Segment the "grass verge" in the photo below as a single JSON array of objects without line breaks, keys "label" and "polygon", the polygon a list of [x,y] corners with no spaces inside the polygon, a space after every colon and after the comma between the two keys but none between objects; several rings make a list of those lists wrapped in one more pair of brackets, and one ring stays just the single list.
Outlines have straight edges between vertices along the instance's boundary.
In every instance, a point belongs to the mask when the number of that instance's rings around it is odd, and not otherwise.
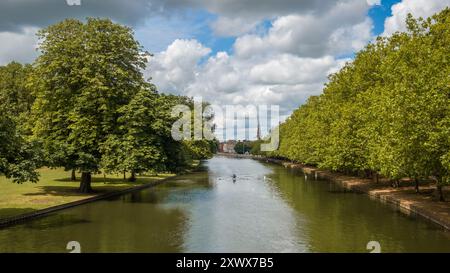
[{"label": "grass verge", "polygon": [[122,190],[154,182],[169,177],[174,176],[174,174],[161,174],[149,176],[139,176],[137,182],[130,182],[123,179],[123,175],[109,175],[105,177],[102,175],[96,175],[92,177],[92,187],[94,192],[87,194],[82,194],[78,192],[80,174],[77,174],[77,181],[70,181],[70,177],[71,173],[60,169],[55,169],[43,168],[39,170],[41,180],[37,183],[14,184],[3,176],[0,176],[0,219],[19,215],[50,207],[81,200],[101,194]]}]

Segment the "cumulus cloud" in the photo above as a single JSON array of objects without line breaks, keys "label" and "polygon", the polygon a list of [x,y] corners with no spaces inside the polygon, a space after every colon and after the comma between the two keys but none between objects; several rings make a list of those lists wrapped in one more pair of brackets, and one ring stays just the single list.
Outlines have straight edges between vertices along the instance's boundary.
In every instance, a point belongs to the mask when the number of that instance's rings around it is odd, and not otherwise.
[{"label": "cumulus cloud", "polygon": [[[348,60],[339,60],[332,56],[325,56],[318,58],[304,58],[285,53],[248,59],[222,52],[209,56],[207,60],[202,62],[209,51],[194,40],[188,41],[176,41],[165,51],[157,55],[151,60],[148,75],[152,77],[154,82],[162,92],[169,92],[191,96],[201,96],[209,102],[220,105],[276,104],[280,105],[282,113],[288,113],[305,101],[308,96],[320,94],[328,75],[338,70]],[[182,54],[180,48],[185,48]]]},{"label": "cumulus cloud", "polygon": [[293,13],[293,11],[298,14],[309,14],[320,15],[322,11],[327,10],[334,5],[335,0],[318,0],[314,1],[304,0],[284,0],[280,1],[266,0],[251,0],[243,1],[239,0],[217,1],[210,1],[206,0],[202,1],[187,1],[193,3],[200,5],[215,14],[219,14],[219,18],[211,25],[216,34],[222,36],[237,36],[253,31],[260,22],[268,19],[270,20]]},{"label": "cumulus cloud", "polygon": [[[279,0],[232,0],[222,1],[200,0],[112,0],[108,1],[82,0],[82,5],[69,7],[64,0],[21,0],[17,1],[1,1],[0,6],[0,38],[3,42],[0,46],[0,63],[15,59],[24,60],[36,54],[34,50],[30,50],[36,43],[33,32],[38,28],[67,17],[82,18],[86,16],[109,17],[116,21],[137,27],[137,36],[147,46],[159,49],[163,43],[164,47],[150,59],[149,66],[145,73],[158,87],[160,91],[191,96],[201,96],[206,100],[218,105],[235,104],[278,104],[284,117],[305,101],[309,96],[320,94],[329,74],[338,71],[350,59],[342,58],[359,50],[372,40],[373,22],[367,14],[372,5],[381,5],[381,0]],[[430,15],[449,5],[450,0],[404,0],[392,7],[392,16],[385,21],[385,35],[405,28],[404,22],[408,12],[425,17]],[[205,10],[215,16],[204,20],[216,36],[229,36],[237,38],[230,52],[214,52],[189,34],[196,29],[195,20],[186,19],[186,13],[193,10]],[[264,31],[257,30],[264,25]]]},{"label": "cumulus cloud", "polygon": [[167,50],[157,54],[149,60],[149,68],[153,73],[147,75],[152,77],[153,81],[157,84],[160,89],[167,92],[181,93],[184,87],[195,80],[198,64],[203,57],[209,54],[211,50],[205,47],[195,40],[186,40],[178,39],[168,46]]},{"label": "cumulus cloud", "polygon": [[36,50],[38,41],[37,40],[36,33],[38,29],[30,27],[23,29],[20,33],[10,32],[0,32],[0,65],[4,65],[14,60],[21,62],[28,62],[33,59],[38,55]]},{"label": "cumulus cloud", "polygon": [[233,18],[225,17],[220,17],[210,25],[215,33],[220,36],[236,36],[244,34],[254,30],[258,23],[258,20],[249,20],[245,18],[241,18],[237,17]]},{"label": "cumulus cloud", "polygon": [[319,58],[302,58],[288,54],[283,54],[275,58],[260,64],[257,64],[250,69],[250,79],[255,83],[276,85],[277,84],[299,84],[297,83],[308,84],[323,81],[323,75],[326,75],[329,71],[331,66],[335,65],[335,60],[332,56],[327,56]]},{"label": "cumulus cloud", "polygon": [[161,11],[161,4],[157,1],[153,2],[145,0],[126,0],[128,1],[116,0],[101,1],[93,0],[82,0],[82,4],[78,6],[69,6],[65,0],[20,0],[18,1],[0,1],[0,9],[1,13],[0,20],[0,31],[19,31],[24,27],[34,26],[35,27],[41,27],[46,26],[67,18],[84,18],[89,16],[102,17],[107,17],[119,22],[129,25],[136,25],[141,22],[150,15]]},{"label": "cumulus cloud", "polygon": [[[150,43],[144,43],[152,49],[159,49],[163,43],[166,47],[173,39],[169,43],[163,38],[167,38],[167,34],[172,34],[172,38],[182,32],[184,37],[188,36],[185,29],[180,30],[179,25],[173,26],[170,16],[164,9],[164,1],[160,0],[129,0],[125,1],[119,0],[110,0],[106,1],[98,0],[82,0],[80,5],[68,5],[66,0],[15,0],[13,1],[0,1],[0,36],[1,40],[0,49],[0,62],[3,63],[14,60],[24,62],[32,62],[37,55],[35,48],[36,41],[35,32],[39,29],[68,18],[74,18],[83,19],[87,17],[105,17],[110,18],[114,21],[134,27],[145,27],[143,32],[152,28],[144,25],[150,16],[153,20],[150,23],[154,25],[159,23],[159,30],[165,29],[165,33],[151,33],[154,38]],[[165,17],[171,23],[165,24],[157,21],[153,18],[160,18]]]},{"label": "cumulus cloud", "polygon": [[[114,0],[103,1],[95,0],[82,0],[80,5],[68,5],[66,0],[17,0],[15,1],[0,1],[0,8],[1,13],[0,22],[0,31],[19,31],[24,27],[34,26],[43,27],[66,18],[84,18],[89,16],[102,17],[108,17],[114,20],[128,25],[135,26],[145,21],[149,16],[162,15],[168,16],[179,11],[189,9],[204,9],[220,16],[218,21],[214,24],[219,33],[230,34],[232,30],[238,31],[237,27],[238,23],[245,23],[247,30],[259,20],[287,14],[295,10],[299,12],[308,13],[312,12],[317,13],[333,4],[335,0],[320,0],[316,1],[304,0],[284,0],[280,1],[266,0],[249,0],[245,1],[237,0],[218,1],[204,0]],[[224,32],[227,26],[232,26],[233,28]]]},{"label": "cumulus cloud", "polygon": [[282,0],[278,1],[268,0],[248,0],[244,1],[240,0],[213,1],[209,0],[169,0],[172,4],[182,2],[189,5],[195,5],[198,7],[204,7],[214,13],[223,15],[229,17],[243,17],[264,18],[283,15],[291,13],[294,11],[300,13],[319,13],[323,10],[327,10],[335,4],[336,0],[318,0],[314,1],[306,0]]},{"label": "cumulus cloud", "polygon": [[392,16],[386,19],[385,24],[385,29],[383,35],[390,35],[397,31],[406,31],[406,26],[405,21],[409,12],[415,17],[421,17],[426,18],[438,12],[448,6],[450,6],[450,0],[403,0],[403,1],[392,6]]},{"label": "cumulus cloud", "polygon": [[[180,38],[194,37],[188,31],[194,32],[198,29],[187,30],[181,26],[180,22],[174,23],[173,18],[188,17],[189,11],[196,9],[209,11],[217,16],[217,20],[209,23],[216,36],[240,36],[237,45],[237,52],[253,52],[264,51],[265,45],[255,46],[249,46],[245,41],[251,44],[258,43],[268,43],[267,47],[285,52],[294,53],[304,52],[303,56],[311,56],[310,52],[316,52],[316,56],[323,55],[327,48],[326,41],[321,42],[322,37],[329,36],[330,32],[338,25],[343,27],[353,25],[355,20],[362,23],[362,17],[369,6],[365,1],[357,0],[319,0],[315,1],[303,0],[250,0],[246,1],[236,0],[221,1],[199,0],[111,0],[107,1],[91,0],[83,0],[79,6],[68,6],[65,0],[22,0],[18,1],[0,1],[0,32],[21,33],[24,28],[34,27],[39,28],[52,24],[65,18],[84,18],[90,16],[111,18],[115,21],[129,25],[134,26],[140,36],[148,34],[150,29],[154,33],[151,42],[143,42],[149,50],[160,50],[169,43],[166,37],[174,37],[181,33]],[[257,35],[246,37],[241,35],[255,32],[262,21],[273,20],[272,33],[266,37],[261,37]],[[164,33],[159,33],[155,30],[164,29]],[[196,24],[188,20],[188,26]],[[340,33],[347,33],[345,29]]]},{"label": "cumulus cloud", "polygon": [[286,52],[307,57],[318,57],[330,54],[347,54],[359,49],[368,42],[371,38],[372,21],[366,16],[369,6],[367,3],[359,0],[337,1],[334,7],[319,15],[311,14],[302,15],[298,14],[289,15],[280,17],[273,21],[273,25],[267,35],[263,36],[252,34],[242,36],[237,39],[235,46],[236,54],[242,57],[247,57],[256,54],[271,54],[274,52]]},{"label": "cumulus cloud", "polygon": [[[223,5],[221,1],[210,1],[205,5],[209,10],[220,13],[217,21],[212,26],[217,34],[227,36],[238,35],[233,47],[233,53],[219,52],[210,56],[210,51],[195,40],[176,41],[165,50],[153,58],[148,73],[162,92],[172,92],[189,96],[201,96],[206,100],[219,105],[234,104],[246,105],[251,104],[279,104],[282,114],[286,115],[303,103],[309,96],[320,94],[328,75],[339,70],[350,59],[341,59],[340,56],[359,50],[371,40],[373,23],[366,15],[371,4],[377,4],[358,0],[343,0],[341,1],[282,1],[281,6],[275,7],[272,1],[258,1],[256,11],[242,6],[253,1],[240,1],[234,5]],[[277,17],[271,19],[271,25],[268,30],[262,33],[251,32],[257,26],[259,18],[266,18],[270,14],[279,13]],[[301,9],[292,14],[292,5],[302,5],[307,11]],[[319,2],[323,3],[322,7],[317,6]],[[197,4],[202,1],[193,1]]]},{"label": "cumulus cloud", "polygon": [[370,6],[377,5],[381,5],[381,0],[366,0],[366,1]]}]

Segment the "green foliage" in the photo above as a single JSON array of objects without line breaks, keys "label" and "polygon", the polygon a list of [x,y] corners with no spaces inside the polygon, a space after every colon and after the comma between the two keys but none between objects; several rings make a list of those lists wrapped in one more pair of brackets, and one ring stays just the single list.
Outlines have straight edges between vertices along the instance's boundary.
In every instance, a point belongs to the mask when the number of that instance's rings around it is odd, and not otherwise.
[{"label": "green foliage", "polygon": [[251,142],[245,141],[239,141],[235,146],[234,148],[235,152],[239,154],[243,154],[250,153],[252,150],[253,146]]},{"label": "green foliage", "polygon": [[[39,32],[41,54],[32,66],[13,63],[0,68],[0,98],[2,102],[0,125],[0,172],[18,182],[37,181],[38,175],[34,170],[42,164],[41,159],[45,159],[45,164],[50,167],[63,167],[67,170],[78,170],[83,173],[80,191],[90,191],[91,174],[100,172],[115,173],[129,172],[133,174],[145,172],[181,171],[191,166],[192,160],[209,158],[217,149],[217,141],[198,140],[175,141],[171,135],[171,127],[177,118],[171,116],[172,107],[181,104],[194,108],[193,100],[185,97],[160,95],[154,86],[144,80],[142,72],[146,65],[148,56],[134,38],[132,30],[105,19],[88,18],[86,23],[73,19],[69,19],[48,27]],[[203,120],[209,120],[213,116],[206,116]]]},{"label": "green foliage", "polygon": [[34,125],[34,135],[43,142],[53,166],[62,166],[68,169],[77,169],[83,172],[97,172],[100,168],[100,163],[103,157],[102,148],[109,140],[111,135],[117,134],[121,130],[119,119],[121,115],[120,109],[128,104],[144,85],[141,69],[145,67],[146,59],[142,53],[141,48],[134,38],[131,29],[113,23],[109,20],[94,19],[90,18],[85,24],[77,20],[67,20],[42,30],[38,33],[41,40],[40,49],[42,53],[36,61],[31,85],[36,95],[36,101],[33,107]]},{"label": "green foliage", "polygon": [[355,60],[330,77],[323,94],[317,97],[311,97],[306,104],[297,109],[292,115],[280,128],[280,147],[276,154],[292,160],[334,170],[355,173],[359,172],[374,171],[393,179],[405,177],[419,178],[435,177],[439,186],[448,182],[450,175],[449,155],[450,145],[450,67],[449,63],[450,49],[450,9],[448,8],[428,19],[415,19],[409,16],[407,20],[408,32],[397,33],[387,38],[379,38],[356,55]]},{"label": "green foliage", "polygon": [[41,163],[41,152],[36,142],[27,140],[30,132],[27,126],[31,108],[34,101],[34,97],[27,86],[27,80],[32,70],[30,66],[13,62],[5,66],[0,66],[0,99],[1,103],[0,108],[0,172],[17,183],[22,183],[27,181],[36,182],[39,176],[35,170]]},{"label": "green foliage", "polygon": [[24,132],[27,132],[27,122],[29,118],[30,112],[35,99],[31,91],[27,86],[28,79],[32,71],[32,67],[29,65],[23,65],[17,62],[13,62],[5,66],[0,66],[0,96],[1,106],[4,112],[14,119],[17,125],[21,126],[19,129]]},{"label": "green foliage", "polygon": [[211,144],[205,141],[187,142],[177,142],[171,138],[171,126],[175,120],[171,115],[171,108],[179,103],[193,106],[192,100],[182,97],[159,95],[154,86],[145,81],[141,71],[146,66],[147,56],[133,36],[131,29],[106,20],[89,18],[86,23],[76,20],[67,20],[40,31],[39,35],[41,39],[40,49],[43,53],[35,62],[33,75],[30,85],[35,91],[36,101],[33,106],[33,130],[35,138],[41,141],[45,149],[48,165],[68,169],[76,169],[84,173],[98,172],[103,171],[109,173],[131,172],[133,173],[180,170],[190,166],[190,160],[207,158],[211,156]]},{"label": "green foliage", "polygon": [[[218,150],[218,145],[216,140],[208,140],[204,139],[200,140],[191,140],[175,141],[171,136],[172,124],[178,119],[171,116],[172,108],[177,105],[184,105],[188,106],[192,113],[192,120],[191,129],[194,129],[194,101],[190,98],[182,96],[166,95],[161,95],[160,99],[158,112],[163,115],[165,123],[165,136],[163,143],[164,150],[166,154],[166,159],[165,163],[167,170],[178,172],[190,167],[192,160],[201,160],[210,158]],[[203,123],[213,118],[212,116],[204,115],[203,118]],[[203,109],[209,104],[205,103],[204,102]]]},{"label": "green foliage", "polygon": [[161,149],[162,138],[167,137],[164,133],[166,131],[163,122],[158,115],[158,96],[153,88],[142,88],[133,98],[130,103],[119,109],[120,117],[118,121],[120,125],[117,132],[108,136],[102,148],[103,155],[102,160],[102,168],[110,172],[118,172],[129,171],[133,173],[138,173],[148,171],[159,171],[163,169],[165,156]]},{"label": "green foliage", "polygon": [[15,183],[22,183],[27,181],[36,182],[38,181],[38,174],[35,170],[39,167],[40,159],[39,150],[34,142],[28,143],[18,132],[14,120],[8,116],[5,112],[0,110],[0,173],[5,175],[7,178],[11,178]]}]

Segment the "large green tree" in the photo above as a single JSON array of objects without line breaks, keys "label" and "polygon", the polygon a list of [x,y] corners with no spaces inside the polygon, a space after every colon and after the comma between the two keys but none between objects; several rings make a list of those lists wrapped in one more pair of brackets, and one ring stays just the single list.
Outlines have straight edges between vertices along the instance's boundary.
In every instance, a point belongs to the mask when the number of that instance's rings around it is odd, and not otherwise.
[{"label": "large green tree", "polygon": [[26,126],[28,121],[31,109],[35,99],[30,89],[27,85],[28,79],[32,73],[32,69],[31,65],[23,65],[16,62],[12,62],[4,66],[0,66],[0,100],[4,111],[12,117],[25,133],[27,128]]},{"label": "large green tree", "polygon": [[29,141],[28,137],[30,133],[27,126],[31,108],[34,98],[27,86],[28,78],[31,72],[31,66],[13,62],[5,66],[0,66],[0,169],[0,173],[18,183],[22,183],[27,181],[36,182],[38,179],[38,173],[34,170],[41,165],[41,155],[37,143]]},{"label": "large green tree", "polygon": [[306,104],[297,109],[287,121],[280,126],[281,137],[278,155],[297,161],[339,171],[354,173],[377,173],[394,180],[408,177],[414,179],[417,193],[420,180],[432,178],[436,181],[439,199],[444,200],[442,187],[449,184],[450,171],[450,138],[450,84],[449,58],[450,54],[450,8],[446,9],[427,19],[414,19],[410,14],[406,22],[408,27],[406,32],[399,32],[389,37],[379,38],[357,54],[354,61],[345,65],[339,72],[331,76],[322,95],[310,98]]},{"label": "large green tree", "polygon": [[0,108],[0,173],[11,179],[17,183],[21,183],[29,181],[34,182],[38,182],[38,174],[35,170],[39,167],[40,159],[39,149],[32,143],[27,142],[19,133],[14,120],[10,117]]},{"label": "large green tree", "polygon": [[36,101],[33,107],[34,126],[33,130],[36,137],[43,142],[46,150],[51,157],[52,166],[62,166],[68,169],[78,169],[82,174],[80,192],[91,192],[91,174],[100,171],[103,154],[102,149],[110,136],[120,132],[119,118],[123,115],[119,110],[130,103],[136,94],[142,89],[145,84],[141,70],[145,68],[146,58],[139,43],[135,40],[131,29],[114,23],[106,19],[88,18],[85,23],[77,20],[69,19],[39,31],[41,55],[35,61],[32,85],[36,96]]},{"label": "large green tree", "polygon": [[165,109],[162,107],[164,98],[156,93],[156,89],[153,85],[149,85],[145,88],[142,88],[133,98],[129,103],[118,110],[121,116],[118,120],[120,126],[118,131],[114,134],[109,135],[102,148],[103,150],[102,167],[109,172],[130,172],[131,176],[130,180],[134,181],[136,173],[164,171],[167,158],[163,145],[165,139],[170,138],[170,130],[171,118],[165,113]]}]

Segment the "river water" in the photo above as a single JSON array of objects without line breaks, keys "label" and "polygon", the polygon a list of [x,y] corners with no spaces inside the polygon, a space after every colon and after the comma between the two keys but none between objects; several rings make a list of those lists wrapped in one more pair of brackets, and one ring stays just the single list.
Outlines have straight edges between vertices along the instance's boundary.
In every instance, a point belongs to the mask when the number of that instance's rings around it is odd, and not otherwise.
[{"label": "river water", "polygon": [[388,205],[370,199],[365,195],[346,192],[336,186],[331,182],[307,178],[297,170],[289,170],[277,165],[265,164],[254,160],[216,157],[203,163],[201,171],[191,174],[174,178],[159,186],[130,194],[69,209],[20,225],[0,230],[0,252],[69,252],[65,247],[70,240],[80,242],[82,252],[369,252],[366,247],[369,241],[380,242],[382,252],[450,252],[450,233],[418,217],[405,215]]}]

